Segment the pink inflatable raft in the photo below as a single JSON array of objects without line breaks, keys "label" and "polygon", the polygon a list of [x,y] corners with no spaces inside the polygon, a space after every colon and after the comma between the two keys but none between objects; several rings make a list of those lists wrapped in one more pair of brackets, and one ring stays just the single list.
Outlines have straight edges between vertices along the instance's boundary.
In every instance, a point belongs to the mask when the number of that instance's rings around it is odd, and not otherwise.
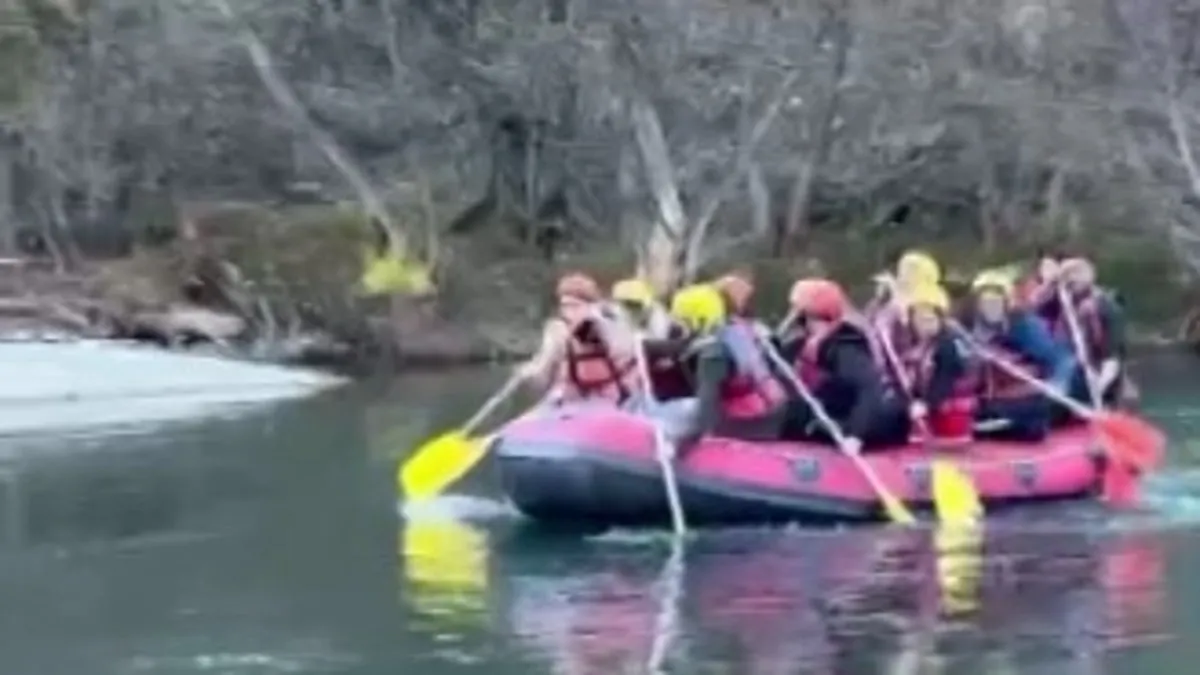
[{"label": "pink inflatable raft", "polygon": [[[652,429],[647,419],[617,410],[591,407],[561,409],[515,420],[502,432],[495,447],[504,489],[521,512],[539,521],[623,525],[645,525],[669,522],[669,512],[655,451]],[[872,488],[853,463],[834,449],[821,444],[783,442],[759,443],[712,437],[704,440],[675,465],[680,494],[689,523],[831,522],[881,520],[881,506]],[[936,458],[952,460],[971,477],[987,507],[1085,498],[1096,494],[1104,467],[1104,458],[1087,427],[1060,428],[1041,444],[978,442],[969,448],[937,454],[916,446],[867,453],[864,458],[898,497],[921,508],[930,504],[930,461]]]}]

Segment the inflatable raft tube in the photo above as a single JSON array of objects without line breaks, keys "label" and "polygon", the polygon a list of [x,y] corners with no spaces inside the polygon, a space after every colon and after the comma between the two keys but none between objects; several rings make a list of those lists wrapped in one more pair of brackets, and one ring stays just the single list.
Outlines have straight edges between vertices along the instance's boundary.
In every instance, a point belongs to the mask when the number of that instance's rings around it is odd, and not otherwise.
[{"label": "inflatable raft tube", "polygon": [[[525,515],[546,523],[631,526],[669,523],[669,511],[655,454],[652,426],[645,418],[613,408],[562,408],[514,420],[497,439],[495,447],[503,489]],[[704,439],[675,465],[681,499],[690,524],[744,524],[782,522],[830,523],[879,520],[884,518],[878,498],[855,464],[829,446],[815,443],[778,442],[760,443],[712,437]],[[931,501],[931,461],[949,459],[971,477],[987,508],[1089,498],[1097,493],[1105,461],[1088,427],[1076,426],[1056,430],[1044,441],[1036,444],[982,441],[960,450],[935,453],[915,445],[866,453],[865,457],[880,478],[899,498],[926,509]]]}]

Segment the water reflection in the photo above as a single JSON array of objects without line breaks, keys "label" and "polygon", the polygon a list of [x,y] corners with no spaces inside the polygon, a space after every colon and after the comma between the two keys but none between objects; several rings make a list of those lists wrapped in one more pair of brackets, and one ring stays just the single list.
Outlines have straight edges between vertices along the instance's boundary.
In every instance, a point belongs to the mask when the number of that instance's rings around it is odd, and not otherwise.
[{"label": "water reflection", "polygon": [[[793,673],[910,673],[966,669],[999,672],[1053,662],[1084,673],[1110,650],[1167,638],[1161,550],[1154,535],[1099,536],[1076,532],[1032,533],[999,529],[983,533],[911,531],[858,531],[820,535],[797,533],[769,536],[760,532],[705,535],[691,545],[682,558],[679,639],[667,657],[667,670],[698,672],[712,669],[758,675]],[[551,661],[551,671],[568,675],[653,671],[656,640],[663,639],[663,577],[658,574],[664,552],[659,542],[546,544],[508,541],[494,566],[507,588],[493,596],[499,625]],[[938,547],[953,549],[949,563]],[[979,559],[979,545],[988,553]]]},{"label": "water reflection", "polygon": [[150,421],[93,427],[87,436],[75,430],[26,436],[6,443],[0,467],[0,552],[51,546],[78,546],[201,536],[233,524],[226,516],[264,499],[270,479],[244,450],[244,444],[258,444],[272,436],[281,407],[228,410],[221,417],[181,422]]}]

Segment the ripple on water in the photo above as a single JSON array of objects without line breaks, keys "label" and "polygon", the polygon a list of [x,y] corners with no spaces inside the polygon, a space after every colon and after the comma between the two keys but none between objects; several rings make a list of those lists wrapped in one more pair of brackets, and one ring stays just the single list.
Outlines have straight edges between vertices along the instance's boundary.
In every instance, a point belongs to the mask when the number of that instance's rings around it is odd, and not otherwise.
[{"label": "ripple on water", "polygon": [[423,521],[456,520],[472,522],[485,522],[521,518],[520,514],[512,504],[504,500],[468,495],[446,494],[435,498],[418,502],[405,502],[401,500],[397,502],[397,510],[402,519],[410,521]]},{"label": "ripple on water", "polygon": [[132,674],[152,673],[158,675],[197,673],[217,673],[221,675],[271,675],[297,673],[312,674],[341,672],[360,661],[354,655],[315,651],[293,651],[273,653],[210,653],[182,656],[178,655],[160,656],[137,655],[118,668],[118,672]]}]

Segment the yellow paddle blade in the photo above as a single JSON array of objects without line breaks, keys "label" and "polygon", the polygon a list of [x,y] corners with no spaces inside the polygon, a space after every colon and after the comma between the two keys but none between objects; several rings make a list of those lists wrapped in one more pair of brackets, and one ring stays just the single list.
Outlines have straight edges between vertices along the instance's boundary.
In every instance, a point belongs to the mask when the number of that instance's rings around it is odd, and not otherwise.
[{"label": "yellow paddle blade", "polygon": [[488,543],[485,533],[467,524],[447,519],[427,520],[407,520],[402,525],[399,554],[404,572],[403,578],[406,586],[405,600],[424,614],[462,618],[466,615],[478,616],[486,610],[488,582]]},{"label": "yellow paddle blade", "polygon": [[430,440],[416,450],[399,468],[397,479],[398,487],[408,501],[419,501],[434,497],[467,473],[486,453],[490,438],[472,438],[459,431],[452,431]]},{"label": "yellow paddle blade", "polygon": [[951,462],[937,461],[932,465],[932,478],[934,505],[940,522],[957,524],[976,522],[983,516],[984,510],[975,486],[969,477]]},{"label": "yellow paddle blade", "polygon": [[362,287],[365,294],[370,295],[409,294],[418,295],[430,293],[434,290],[431,271],[422,263],[397,257],[387,252],[379,254],[367,249],[364,253],[364,270],[361,280]]},{"label": "yellow paddle blade", "polygon": [[880,497],[886,513],[891,521],[901,524],[908,525],[914,524],[917,522],[913,513],[898,499],[890,494],[881,494]]},{"label": "yellow paddle blade", "polygon": [[934,547],[937,558],[937,570],[942,610],[945,615],[957,615],[971,612],[978,607],[981,581],[983,537],[982,527],[976,522],[941,523],[934,531]]}]

